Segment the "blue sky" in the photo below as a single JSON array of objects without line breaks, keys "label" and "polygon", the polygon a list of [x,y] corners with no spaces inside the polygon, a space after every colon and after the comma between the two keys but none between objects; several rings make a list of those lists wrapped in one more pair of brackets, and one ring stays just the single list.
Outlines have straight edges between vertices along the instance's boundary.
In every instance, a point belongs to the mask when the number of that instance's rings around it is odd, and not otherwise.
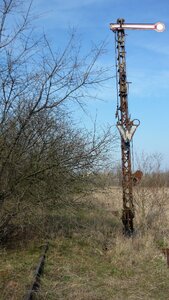
[{"label": "blue sky", "polygon": [[[162,34],[155,31],[127,31],[126,43],[127,59],[127,73],[128,81],[133,82],[130,86],[129,101],[129,108],[132,119],[138,118],[141,123],[134,137],[134,151],[139,153],[143,151],[146,153],[161,153],[163,156],[163,168],[169,169],[169,140],[168,136],[169,122],[169,26],[169,0],[144,0],[140,1],[136,0],[63,0],[34,0],[33,11],[40,16],[36,23],[38,30],[44,30],[56,48],[62,46],[67,38],[68,28],[75,27],[81,38],[84,49],[90,47],[92,41],[98,43],[106,39],[107,43],[107,52],[98,63],[107,66],[112,66],[112,76],[115,76],[114,39],[114,34],[109,29],[109,22],[115,23],[118,17],[124,18],[126,22],[143,23],[156,23],[158,20],[166,24],[166,30]],[[104,89],[98,90],[99,96],[104,100],[90,102],[87,107],[88,115],[83,115],[79,108],[76,113],[76,118],[82,121],[86,127],[91,127],[97,113],[97,121],[99,125],[104,127],[107,123],[115,125],[116,96],[115,83],[115,79],[105,85]]]}]

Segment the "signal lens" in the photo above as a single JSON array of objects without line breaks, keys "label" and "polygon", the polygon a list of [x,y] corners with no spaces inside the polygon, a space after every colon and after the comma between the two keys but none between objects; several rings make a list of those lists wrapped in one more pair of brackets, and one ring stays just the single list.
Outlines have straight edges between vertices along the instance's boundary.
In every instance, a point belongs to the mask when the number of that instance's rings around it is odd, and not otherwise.
[{"label": "signal lens", "polygon": [[155,24],[155,30],[158,32],[163,32],[165,29],[165,25],[163,23],[159,22]]}]

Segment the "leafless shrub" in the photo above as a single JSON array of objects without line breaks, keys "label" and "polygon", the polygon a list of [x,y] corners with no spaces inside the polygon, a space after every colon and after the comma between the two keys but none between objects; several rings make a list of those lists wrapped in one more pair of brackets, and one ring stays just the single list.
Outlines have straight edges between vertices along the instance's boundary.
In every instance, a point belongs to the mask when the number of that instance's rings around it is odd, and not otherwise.
[{"label": "leafless shrub", "polygon": [[144,231],[148,230],[154,230],[154,234],[156,235],[160,232],[161,235],[169,230],[167,223],[168,223],[168,209],[169,195],[169,191],[163,179],[163,173],[161,173],[161,155],[158,154],[148,155],[143,154],[139,161],[139,167],[143,172],[143,177],[142,181],[139,186],[135,187],[134,190],[135,201],[136,213],[137,218],[136,219],[140,228]]},{"label": "leafless shrub", "polygon": [[71,124],[71,119],[66,108],[68,104],[75,103],[83,107],[83,101],[90,98],[90,90],[107,80],[107,70],[96,66],[97,59],[104,53],[105,44],[101,43],[98,47],[94,46],[87,55],[81,55],[80,48],[75,37],[74,33],[71,34],[67,44],[62,51],[53,50],[45,34],[37,40],[32,34],[32,29],[30,23],[30,16],[31,2],[26,11],[21,13],[21,2],[14,0],[3,0],[1,4],[0,17],[0,51],[1,59],[0,64],[1,68],[0,77],[0,205],[1,209],[0,214],[0,240],[6,239],[9,228],[16,226],[24,227],[26,223],[36,222],[42,228],[42,221],[44,217],[44,208],[53,206],[57,202],[64,199],[65,195],[77,192],[83,178],[82,174],[86,172],[99,169],[105,162],[111,140],[109,128],[98,134],[94,125],[93,133],[78,129]]}]

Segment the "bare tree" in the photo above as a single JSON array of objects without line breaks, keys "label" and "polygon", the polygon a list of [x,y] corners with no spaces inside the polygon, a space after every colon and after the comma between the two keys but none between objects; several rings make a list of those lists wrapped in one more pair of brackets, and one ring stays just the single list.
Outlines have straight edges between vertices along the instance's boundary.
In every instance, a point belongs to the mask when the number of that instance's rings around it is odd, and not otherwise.
[{"label": "bare tree", "polygon": [[[98,47],[94,46],[87,55],[81,55],[80,49],[73,32],[70,36],[67,44],[63,50],[59,52],[52,49],[47,38],[44,34],[38,40],[34,38],[30,24],[31,1],[27,10],[21,13],[22,9],[21,2],[16,0],[3,0],[0,9],[0,53],[1,57],[0,64],[0,183],[0,206],[1,210],[0,233],[0,240],[4,239],[10,231],[22,223],[19,219],[18,215],[30,216],[28,202],[36,204],[40,202],[47,203],[54,202],[54,197],[58,196],[63,193],[72,191],[73,183],[78,181],[82,172],[95,169],[101,166],[108,156],[107,152],[113,139],[109,129],[98,136],[95,127],[93,134],[78,129],[70,125],[68,114],[65,110],[66,104],[72,102],[82,106],[84,101],[90,98],[89,94],[90,90],[107,80],[108,74],[106,69],[98,68],[96,64],[98,59],[104,52],[104,42]],[[17,216],[17,222],[12,221]]]}]

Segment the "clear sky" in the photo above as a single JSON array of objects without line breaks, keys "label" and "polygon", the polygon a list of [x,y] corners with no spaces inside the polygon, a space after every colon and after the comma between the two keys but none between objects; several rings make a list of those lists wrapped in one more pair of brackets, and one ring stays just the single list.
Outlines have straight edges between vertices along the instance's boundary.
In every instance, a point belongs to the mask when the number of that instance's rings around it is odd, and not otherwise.
[{"label": "clear sky", "polygon": [[[75,27],[80,35],[82,40],[82,44],[90,47],[91,41],[98,42],[107,39],[107,52],[99,63],[108,66],[112,66],[112,76],[115,76],[114,39],[114,33],[109,30],[109,22],[115,23],[118,18],[124,18],[127,23],[155,23],[158,21],[165,23],[166,27],[165,32],[161,33],[154,31],[127,31],[126,43],[127,59],[127,73],[128,81],[133,82],[130,86],[129,101],[129,107],[131,115],[131,119],[139,119],[141,123],[134,136],[134,151],[138,152],[153,153],[157,152],[163,154],[163,167],[169,170],[169,140],[168,136],[169,124],[169,1],[167,0],[95,0],[34,0],[33,11],[41,16],[36,23],[38,28],[44,30],[52,41],[55,47],[60,47],[67,37],[67,32],[69,27]],[[101,98],[105,101],[93,101],[87,108],[89,117],[83,115],[83,123],[90,127],[91,119],[95,119],[97,113],[97,122],[102,126],[107,123],[115,125],[116,96],[115,83],[115,78],[103,89],[99,91]],[[77,118],[82,119],[80,109],[77,113]]]}]

